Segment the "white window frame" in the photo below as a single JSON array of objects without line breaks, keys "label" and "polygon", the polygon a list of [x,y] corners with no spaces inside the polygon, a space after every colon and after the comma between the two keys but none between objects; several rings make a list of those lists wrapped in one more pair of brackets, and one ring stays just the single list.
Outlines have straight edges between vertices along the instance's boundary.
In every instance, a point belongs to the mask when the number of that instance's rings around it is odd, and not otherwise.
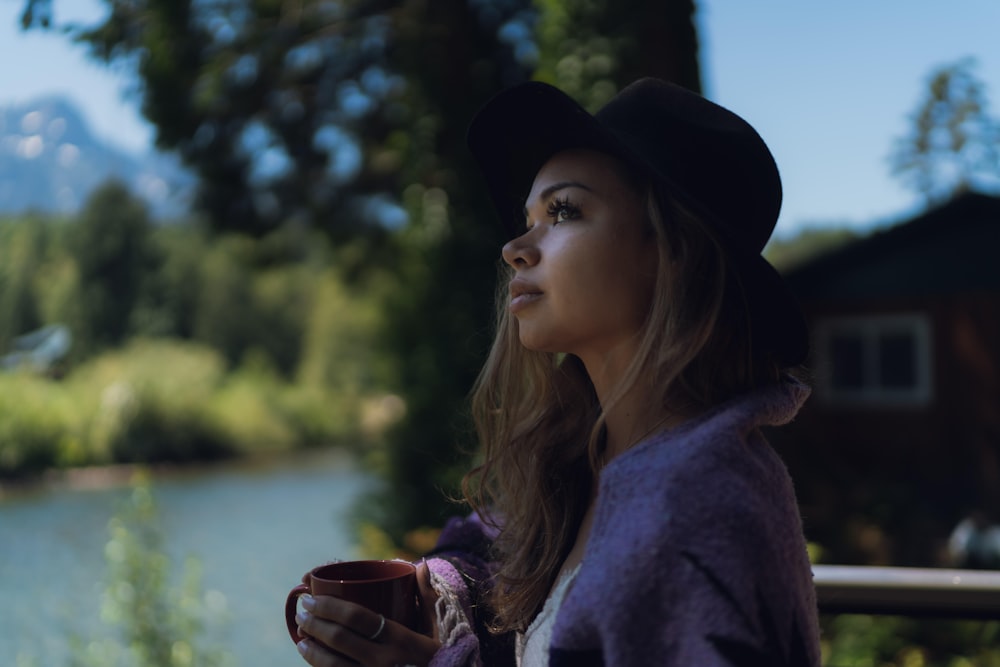
[{"label": "white window frame", "polygon": [[[929,319],[924,313],[903,313],[890,315],[831,317],[818,322],[815,333],[816,341],[816,387],[818,396],[828,403],[834,405],[885,407],[889,406],[918,407],[930,402],[933,394],[932,359],[932,331]],[[879,336],[888,333],[906,333],[913,336],[915,344],[915,382],[911,388],[888,388],[878,384],[879,360]],[[864,345],[863,362],[863,383],[860,389],[837,387],[833,386],[833,373],[831,353],[831,343],[834,336],[843,334],[858,336]]]}]

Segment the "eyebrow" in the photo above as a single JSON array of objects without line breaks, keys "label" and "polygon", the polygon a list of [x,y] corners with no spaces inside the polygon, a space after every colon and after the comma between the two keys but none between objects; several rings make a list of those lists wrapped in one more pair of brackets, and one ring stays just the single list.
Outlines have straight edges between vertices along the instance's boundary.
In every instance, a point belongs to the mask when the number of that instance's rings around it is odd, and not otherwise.
[{"label": "eyebrow", "polygon": [[[553,184],[547,187],[541,192],[537,198],[538,201],[545,201],[555,193],[563,189],[570,188],[579,188],[592,193],[596,191],[586,184],[576,181],[562,181]],[[526,218],[528,214],[528,209],[526,205],[523,210],[523,214]]]}]

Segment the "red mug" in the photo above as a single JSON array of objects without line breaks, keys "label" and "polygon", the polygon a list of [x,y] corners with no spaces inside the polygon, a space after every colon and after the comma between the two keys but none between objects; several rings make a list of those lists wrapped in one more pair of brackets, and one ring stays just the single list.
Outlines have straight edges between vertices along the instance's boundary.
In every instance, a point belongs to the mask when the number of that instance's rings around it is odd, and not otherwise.
[{"label": "red mug", "polygon": [[356,603],[414,630],[419,630],[419,616],[417,602],[418,593],[415,566],[408,562],[395,560],[362,560],[332,563],[314,568],[305,578],[305,582],[291,589],[286,600],[285,614],[288,631],[293,642],[297,643],[303,639],[299,632],[295,619],[299,597],[304,594],[333,596]]}]

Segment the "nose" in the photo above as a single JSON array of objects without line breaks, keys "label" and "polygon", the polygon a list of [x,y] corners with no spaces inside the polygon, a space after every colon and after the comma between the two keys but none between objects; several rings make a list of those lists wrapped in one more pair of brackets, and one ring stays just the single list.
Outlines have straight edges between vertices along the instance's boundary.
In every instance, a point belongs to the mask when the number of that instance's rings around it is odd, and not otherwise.
[{"label": "nose", "polygon": [[537,264],[540,258],[540,254],[535,244],[531,238],[531,230],[509,241],[503,246],[501,254],[504,261],[510,266],[515,269],[520,269]]}]

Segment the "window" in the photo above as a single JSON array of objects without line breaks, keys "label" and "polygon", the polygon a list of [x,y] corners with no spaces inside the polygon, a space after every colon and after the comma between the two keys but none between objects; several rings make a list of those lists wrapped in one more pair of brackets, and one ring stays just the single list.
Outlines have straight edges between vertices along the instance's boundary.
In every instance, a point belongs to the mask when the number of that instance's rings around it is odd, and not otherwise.
[{"label": "window", "polygon": [[919,405],[927,403],[931,397],[931,364],[930,325],[926,317],[920,313],[888,316],[831,318],[820,322],[816,329],[817,355],[817,388],[819,396],[829,403],[879,405]]}]

